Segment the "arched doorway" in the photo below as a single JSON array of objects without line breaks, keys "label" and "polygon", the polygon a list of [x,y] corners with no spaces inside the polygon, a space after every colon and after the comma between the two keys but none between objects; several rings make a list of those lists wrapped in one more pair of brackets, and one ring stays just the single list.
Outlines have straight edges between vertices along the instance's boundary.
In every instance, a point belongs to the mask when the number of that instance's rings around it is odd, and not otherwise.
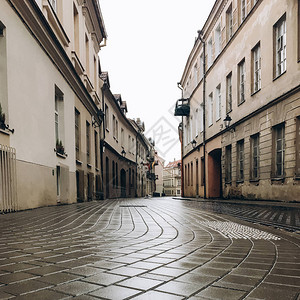
[{"label": "arched doorway", "polygon": [[126,196],[126,173],[124,169],[121,169],[120,173],[121,185],[121,197],[125,198]]}]

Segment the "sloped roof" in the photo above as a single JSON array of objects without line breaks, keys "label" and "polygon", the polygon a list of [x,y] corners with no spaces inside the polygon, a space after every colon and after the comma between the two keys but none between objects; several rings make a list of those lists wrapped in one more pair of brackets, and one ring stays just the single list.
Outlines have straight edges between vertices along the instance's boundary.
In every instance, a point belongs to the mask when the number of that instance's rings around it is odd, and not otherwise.
[{"label": "sloped roof", "polygon": [[178,167],[178,164],[181,164],[181,160],[175,160],[177,161],[170,162],[167,164],[165,168],[171,168]]}]

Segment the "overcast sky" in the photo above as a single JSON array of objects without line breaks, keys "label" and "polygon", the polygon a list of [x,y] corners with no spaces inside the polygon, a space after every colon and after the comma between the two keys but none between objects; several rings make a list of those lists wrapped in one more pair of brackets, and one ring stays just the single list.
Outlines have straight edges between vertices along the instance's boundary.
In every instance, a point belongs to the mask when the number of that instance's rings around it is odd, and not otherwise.
[{"label": "overcast sky", "polygon": [[180,145],[177,133],[177,129],[180,119],[173,117],[175,101],[181,97],[181,92],[176,85],[180,80],[188,57],[193,46],[198,30],[202,28],[216,0],[99,0],[108,36],[107,46],[101,49],[100,58],[102,71],[108,71],[112,93],[122,95],[122,99],[127,102],[129,118],[139,118],[146,123],[145,136],[154,138],[158,152],[167,162],[175,159],[180,159]]}]

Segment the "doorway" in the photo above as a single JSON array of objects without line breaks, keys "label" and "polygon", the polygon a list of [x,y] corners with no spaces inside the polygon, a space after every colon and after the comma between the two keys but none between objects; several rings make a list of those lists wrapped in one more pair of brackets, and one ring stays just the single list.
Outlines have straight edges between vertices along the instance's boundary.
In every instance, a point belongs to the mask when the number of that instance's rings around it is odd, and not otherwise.
[{"label": "doorway", "polygon": [[121,185],[121,197],[124,198],[126,197],[126,173],[124,169],[121,169],[120,173]]}]

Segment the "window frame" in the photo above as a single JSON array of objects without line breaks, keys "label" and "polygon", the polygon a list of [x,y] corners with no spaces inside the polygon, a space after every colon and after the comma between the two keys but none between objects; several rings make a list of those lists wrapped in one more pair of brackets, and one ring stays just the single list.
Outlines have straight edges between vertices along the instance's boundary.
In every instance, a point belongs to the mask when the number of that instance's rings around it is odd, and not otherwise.
[{"label": "window frame", "polygon": [[245,164],[245,160],[244,143],[244,139],[240,140],[239,140],[236,145],[237,157],[237,170],[236,168],[237,174],[237,181],[240,182],[244,182],[245,172],[245,168],[244,170]]},{"label": "window frame", "polygon": [[[273,152],[272,159],[272,178],[275,179],[283,179],[285,176],[285,122],[283,122],[272,127],[272,148]],[[279,150],[279,146],[281,147]],[[280,156],[280,161],[279,159]],[[280,170],[281,172],[278,171]]]},{"label": "window frame", "polygon": [[[245,57],[238,65],[238,106],[244,103],[245,101],[245,92],[246,74],[246,68]],[[244,72],[241,72],[242,71]]]},{"label": "window frame", "polygon": [[232,145],[230,144],[225,147],[225,182],[226,184],[230,184],[232,181]]},{"label": "window frame", "polygon": [[226,12],[226,34],[227,42],[229,42],[233,35],[233,12],[232,3],[231,3],[228,8]]},{"label": "window frame", "polygon": [[[280,76],[286,72],[286,45],[287,47],[286,38],[286,14],[285,14],[274,24],[273,29],[273,45],[274,57],[273,55],[274,62],[274,66],[273,70],[274,74],[273,73],[274,79],[275,79]],[[278,42],[280,38],[280,43],[281,45],[279,50],[278,46]],[[279,36],[281,28],[283,30],[282,34]]]},{"label": "window frame", "polygon": [[91,143],[90,128],[91,130],[90,124],[87,120],[86,122],[86,152],[87,164],[90,164],[91,160]]},{"label": "window frame", "polygon": [[81,149],[80,140],[80,113],[75,107],[75,148],[76,160],[80,161],[80,147]]},{"label": "window frame", "polygon": [[260,171],[259,173],[260,167],[259,169],[260,161],[260,147],[259,140],[260,136],[258,132],[257,134],[251,135],[250,138],[250,179],[251,181],[255,181],[259,180],[260,176]]},{"label": "window frame", "polygon": [[231,112],[232,110],[232,72],[230,72],[226,77],[226,112],[227,114]]},{"label": "window frame", "polygon": [[252,94],[254,94],[261,90],[261,46],[259,41],[251,51],[252,53],[251,58],[252,56],[252,68],[251,66],[252,74]]}]

